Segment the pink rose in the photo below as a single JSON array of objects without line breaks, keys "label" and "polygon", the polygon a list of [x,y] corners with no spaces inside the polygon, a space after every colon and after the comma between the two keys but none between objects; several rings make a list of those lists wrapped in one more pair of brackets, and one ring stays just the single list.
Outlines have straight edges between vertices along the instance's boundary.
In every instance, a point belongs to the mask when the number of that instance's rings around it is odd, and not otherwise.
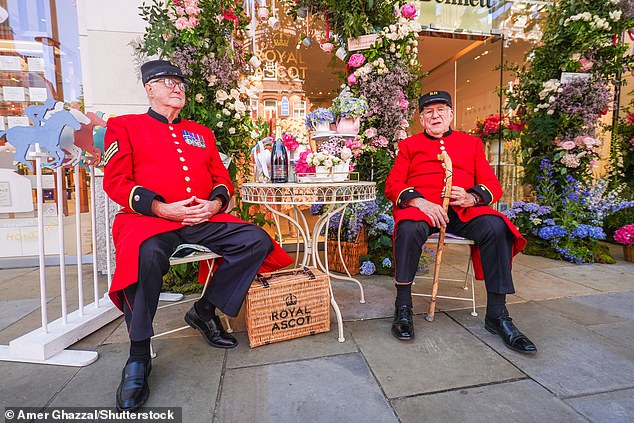
[{"label": "pink rose", "polygon": [[593,67],[594,63],[591,59],[587,59],[586,57],[582,57],[578,60],[581,65],[580,69],[582,72],[586,72],[590,70]]},{"label": "pink rose", "polygon": [[375,145],[381,147],[387,147],[388,145],[388,141],[384,136],[380,136],[372,143]]},{"label": "pink rose", "polygon": [[189,28],[194,28],[198,26],[199,24],[199,19],[195,17],[190,17],[189,20]]},{"label": "pink rose", "polygon": [[589,148],[600,145],[600,143],[598,140],[588,136],[583,138],[583,141],[586,147]]},{"label": "pink rose", "polygon": [[574,141],[568,140],[570,141],[566,141],[561,144],[561,148],[562,148],[565,150],[572,150],[576,145]]},{"label": "pink rose", "polygon": [[626,117],[626,118],[629,124],[630,123],[634,123],[634,113],[629,113]]},{"label": "pink rose", "polygon": [[634,138],[632,138],[631,140],[630,138],[630,142],[629,140],[630,144],[634,145]]},{"label": "pink rose", "polygon": [[409,101],[406,99],[404,98],[400,100],[399,105],[400,109],[404,110],[408,109],[409,105]]},{"label": "pink rose", "polygon": [[363,65],[365,61],[365,59],[364,55],[359,53],[355,53],[349,58],[348,65],[354,68],[357,68]]},{"label": "pink rose", "polygon": [[400,129],[396,131],[395,136],[396,139],[401,140],[407,138],[407,134],[404,130]]},{"label": "pink rose", "polygon": [[402,6],[400,10],[401,10],[401,15],[405,18],[409,19],[413,19],[416,17],[417,11],[416,6],[413,4],[409,3]]},{"label": "pink rose", "polygon": [[181,30],[188,28],[188,23],[189,25],[188,19],[183,17],[179,17],[175,22],[175,25],[176,29]]},{"label": "pink rose", "polygon": [[185,10],[184,8],[180,6],[176,6],[175,10],[178,15],[181,16],[185,15]]},{"label": "pink rose", "polygon": [[358,83],[358,81],[355,75],[354,74],[350,74],[347,79],[348,85],[354,85]]},{"label": "pink rose", "polygon": [[372,138],[376,136],[377,134],[377,132],[376,128],[373,127],[368,129],[365,132],[365,136],[368,138]]}]

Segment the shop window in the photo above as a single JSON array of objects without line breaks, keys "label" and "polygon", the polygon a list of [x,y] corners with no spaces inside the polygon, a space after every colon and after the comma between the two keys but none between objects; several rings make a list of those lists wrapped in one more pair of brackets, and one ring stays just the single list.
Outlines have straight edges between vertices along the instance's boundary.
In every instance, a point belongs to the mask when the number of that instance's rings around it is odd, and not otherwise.
[{"label": "shop window", "polygon": [[275,100],[264,100],[264,117],[267,121],[272,119],[276,119],[277,117],[277,101]]},{"label": "shop window", "polygon": [[295,118],[304,119],[306,116],[306,106],[307,104],[305,100],[300,100],[302,101],[295,101],[293,105],[293,117]]}]

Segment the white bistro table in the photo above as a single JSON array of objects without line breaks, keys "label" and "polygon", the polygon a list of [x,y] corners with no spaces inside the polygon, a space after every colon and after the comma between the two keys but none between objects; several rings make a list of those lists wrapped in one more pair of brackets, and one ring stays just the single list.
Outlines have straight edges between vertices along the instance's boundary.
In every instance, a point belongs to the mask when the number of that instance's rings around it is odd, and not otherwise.
[{"label": "white bistro table", "polygon": [[[242,200],[249,203],[262,205],[275,215],[287,220],[296,227],[304,247],[301,265],[313,265],[328,275],[329,279],[331,298],[331,304],[336,314],[339,333],[338,342],[344,342],[342,316],[335,299],[330,278],[334,278],[356,282],[360,288],[361,296],[360,302],[365,303],[362,283],[350,275],[343,259],[340,242],[341,228],[343,218],[339,221],[337,245],[340,258],[348,276],[333,275],[329,272],[328,265],[327,242],[324,243],[324,263],[320,258],[318,250],[319,237],[324,228],[326,242],[330,218],[340,212],[344,217],[345,208],[350,204],[376,200],[376,182],[352,181],[337,182],[285,183],[243,183],[242,188]],[[311,230],[299,206],[309,206],[317,204],[324,205],[325,209]],[[287,207],[280,207],[281,211],[272,206],[277,205]]]}]

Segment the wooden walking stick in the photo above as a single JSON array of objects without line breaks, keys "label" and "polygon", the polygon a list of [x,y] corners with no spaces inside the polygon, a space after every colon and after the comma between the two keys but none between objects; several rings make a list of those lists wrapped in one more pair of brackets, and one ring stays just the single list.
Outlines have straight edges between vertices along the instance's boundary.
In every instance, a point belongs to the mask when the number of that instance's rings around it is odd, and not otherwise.
[{"label": "wooden walking stick", "polygon": [[[444,246],[446,227],[440,227],[435,263],[431,299],[428,314],[425,316],[426,320],[431,322],[434,320],[438,288],[439,280],[440,268]],[[445,169],[445,185],[443,193],[443,199],[442,206],[444,211],[447,213],[450,199],[452,184],[452,164],[451,159],[444,149],[438,156],[439,160],[441,160]]]}]

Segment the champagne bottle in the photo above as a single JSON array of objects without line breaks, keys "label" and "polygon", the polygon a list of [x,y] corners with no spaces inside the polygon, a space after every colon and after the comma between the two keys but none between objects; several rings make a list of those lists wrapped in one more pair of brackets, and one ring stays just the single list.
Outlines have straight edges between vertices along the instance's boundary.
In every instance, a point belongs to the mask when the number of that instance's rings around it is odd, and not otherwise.
[{"label": "champagne bottle", "polygon": [[287,150],[281,138],[277,138],[274,143],[271,154],[271,182],[276,183],[284,183],[288,182],[289,166],[289,162]]}]

